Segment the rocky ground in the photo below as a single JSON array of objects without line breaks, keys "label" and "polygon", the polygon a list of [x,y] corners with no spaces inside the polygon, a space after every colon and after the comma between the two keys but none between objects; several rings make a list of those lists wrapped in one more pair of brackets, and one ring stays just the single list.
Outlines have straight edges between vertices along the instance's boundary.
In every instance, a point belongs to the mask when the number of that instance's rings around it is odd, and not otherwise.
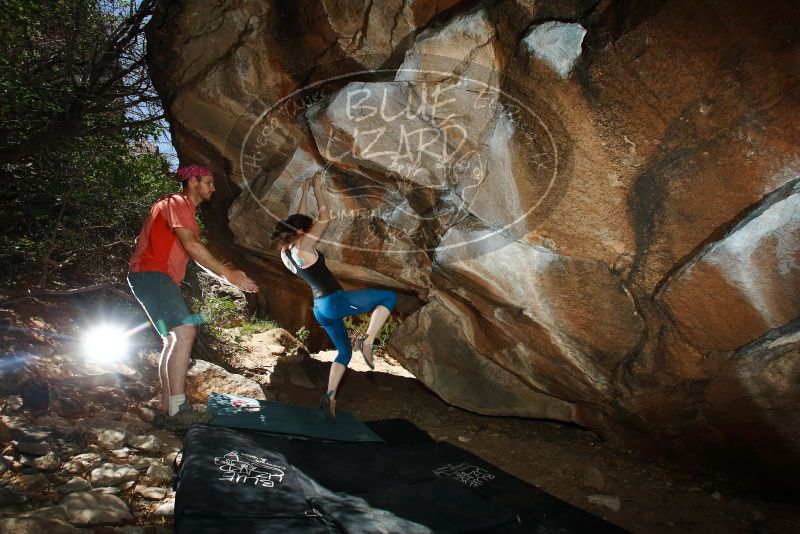
[{"label": "rocky ground", "polygon": [[[25,300],[1,306],[0,413],[0,532],[70,532],[135,533],[170,532],[175,493],[171,490],[172,462],[181,446],[181,436],[152,426],[154,397],[158,394],[155,369],[157,341],[146,329],[133,337],[139,345],[119,362],[88,362],[82,354],[79,339],[86,326],[81,318],[98,316],[96,303],[41,302]],[[451,442],[562,499],[635,532],[795,532],[800,530],[800,508],[796,504],[765,500],[745,484],[695,467],[679,466],[611,446],[583,428],[553,422],[480,416],[446,405],[394,362],[379,356],[376,370],[370,373],[357,353],[340,395],[340,407],[365,420],[402,417],[415,423],[438,439]],[[190,372],[189,392],[195,402],[202,403],[212,390],[314,406],[334,353],[324,352],[308,357],[290,333],[277,329],[238,338],[239,349],[214,353],[216,364],[197,359]],[[101,310],[102,316],[133,324],[142,319],[137,309],[116,307]]]}]

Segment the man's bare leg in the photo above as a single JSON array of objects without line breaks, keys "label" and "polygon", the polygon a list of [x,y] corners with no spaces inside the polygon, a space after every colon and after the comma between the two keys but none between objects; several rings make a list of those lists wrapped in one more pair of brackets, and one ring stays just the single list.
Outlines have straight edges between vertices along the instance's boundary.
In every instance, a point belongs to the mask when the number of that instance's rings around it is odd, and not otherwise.
[{"label": "man's bare leg", "polygon": [[169,379],[167,371],[167,365],[170,353],[172,351],[174,344],[174,336],[171,332],[167,336],[162,336],[163,346],[159,362],[159,375],[161,387],[161,409],[168,412],[169,406],[169,398],[170,394]]},{"label": "man's bare leg", "polygon": [[196,337],[196,327],[193,325],[183,325],[172,329],[171,334],[174,338],[172,349],[169,354],[167,364],[167,369],[169,388],[170,403],[169,407],[169,416],[177,414],[177,406],[174,402],[177,396],[185,398],[185,386],[186,376],[190,360],[190,356],[193,343]]}]

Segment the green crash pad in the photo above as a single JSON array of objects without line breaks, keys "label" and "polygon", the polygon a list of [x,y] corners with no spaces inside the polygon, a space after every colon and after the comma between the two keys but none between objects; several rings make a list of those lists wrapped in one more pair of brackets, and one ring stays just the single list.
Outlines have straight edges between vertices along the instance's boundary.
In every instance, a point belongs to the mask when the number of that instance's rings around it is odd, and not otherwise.
[{"label": "green crash pad", "polygon": [[258,400],[235,395],[212,393],[207,401],[208,411],[214,414],[212,425],[234,428],[252,429],[277,434],[309,439],[346,442],[384,442],[381,438],[349,412],[338,411],[334,422],[318,408],[314,409],[273,401]]}]

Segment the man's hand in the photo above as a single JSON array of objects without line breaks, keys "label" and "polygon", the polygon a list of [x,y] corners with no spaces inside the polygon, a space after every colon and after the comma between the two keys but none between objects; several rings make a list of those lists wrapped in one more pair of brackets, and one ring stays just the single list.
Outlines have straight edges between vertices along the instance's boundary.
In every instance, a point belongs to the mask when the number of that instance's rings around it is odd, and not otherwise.
[{"label": "man's hand", "polygon": [[193,231],[188,228],[176,227],[174,231],[187,254],[196,262],[216,275],[221,277],[230,283],[238,287],[245,292],[257,292],[259,288],[244,272],[231,269],[215,258],[197,238]]},{"label": "man's hand", "polygon": [[252,293],[258,292],[259,289],[257,284],[242,271],[238,270],[232,270],[226,273],[225,279],[230,283],[245,292]]}]

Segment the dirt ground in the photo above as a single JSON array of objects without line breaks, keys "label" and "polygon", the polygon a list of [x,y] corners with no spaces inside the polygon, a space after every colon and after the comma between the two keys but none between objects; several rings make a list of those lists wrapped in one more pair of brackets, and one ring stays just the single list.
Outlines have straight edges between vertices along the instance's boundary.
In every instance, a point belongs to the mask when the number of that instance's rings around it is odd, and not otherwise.
[{"label": "dirt ground", "polygon": [[[480,416],[446,404],[395,362],[378,355],[376,371],[369,371],[357,352],[340,392],[338,409],[349,411],[363,420],[405,418],[430,433],[435,439],[450,442],[475,454],[502,469],[577,507],[587,510],[633,532],[741,533],[748,532],[800,532],[800,506],[795,503],[768,501],[743,482],[701,469],[668,463],[610,445],[591,432],[576,426],[550,421]],[[71,336],[79,333],[78,314],[86,315],[86,309],[63,303],[29,302],[12,310],[5,309],[0,317],[4,342],[14,341],[14,353],[38,354],[46,359],[68,348],[59,338],[41,332],[57,332]],[[316,407],[320,390],[287,384],[274,384],[269,392],[276,400]],[[312,356],[311,368],[319,380],[325,377],[334,352],[323,352]],[[590,502],[588,497],[596,495],[619,498],[619,511]],[[141,351],[156,348],[153,336],[143,332],[139,337]],[[8,357],[8,345],[3,352]]]}]

